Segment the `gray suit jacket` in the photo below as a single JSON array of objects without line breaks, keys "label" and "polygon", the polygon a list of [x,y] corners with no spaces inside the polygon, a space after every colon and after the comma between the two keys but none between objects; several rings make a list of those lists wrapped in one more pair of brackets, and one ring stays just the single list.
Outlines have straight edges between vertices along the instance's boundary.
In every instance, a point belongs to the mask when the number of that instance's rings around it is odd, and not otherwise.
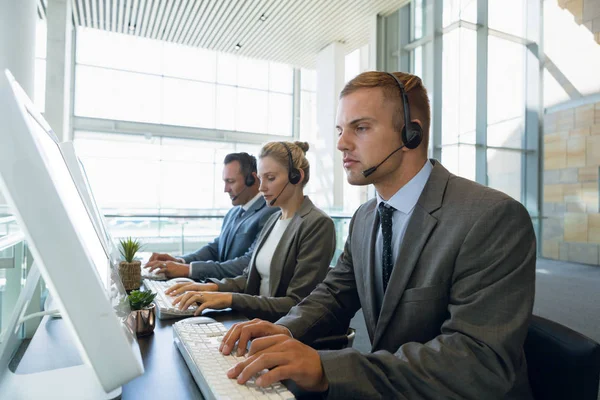
[{"label": "gray suit jacket", "polygon": [[204,280],[211,277],[219,279],[229,277],[234,277],[240,275],[248,264],[252,254],[252,247],[259,233],[270,216],[280,208],[267,207],[264,198],[260,197],[238,220],[236,217],[241,209],[240,205],[229,210],[224,218],[221,233],[214,241],[206,245],[195,252],[182,257],[187,264],[191,264],[191,277],[196,280]]},{"label": "gray suit jacket", "polygon": [[329,398],[466,399],[532,399],[523,347],[532,310],[535,285],[536,242],[530,218],[523,205],[504,194],[451,174],[440,164],[434,161],[434,168],[410,219],[384,298],[380,315],[375,314],[374,291],[374,246],[378,223],[375,199],[359,207],[352,220],[345,249],[336,266],[314,292],[277,322],[288,328],[296,338],[308,343],[328,332],[329,327],[345,323],[362,307],[372,345],[372,353],[362,354],[352,349],[320,352],[322,364],[330,385]]},{"label": "gray suit jacket", "polygon": [[311,292],[326,276],[336,245],[334,224],[331,218],[315,206],[306,195],[300,208],[295,214],[280,240],[273,255],[270,271],[270,297],[259,296],[260,283],[261,279],[255,265],[255,257],[268,237],[276,222],[281,217],[281,212],[273,214],[258,237],[256,248],[248,267],[243,274],[235,278],[221,280],[209,279],[219,286],[219,292],[233,292],[232,308],[242,312],[247,318],[259,318],[271,321],[279,319]]}]

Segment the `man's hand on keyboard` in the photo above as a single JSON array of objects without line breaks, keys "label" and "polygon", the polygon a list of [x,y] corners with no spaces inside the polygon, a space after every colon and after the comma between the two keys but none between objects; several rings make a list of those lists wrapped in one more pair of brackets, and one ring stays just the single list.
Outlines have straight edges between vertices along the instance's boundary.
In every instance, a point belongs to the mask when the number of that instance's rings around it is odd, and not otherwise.
[{"label": "man's hand on keyboard", "polygon": [[191,291],[217,291],[219,287],[215,284],[211,283],[198,283],[182,282],[174,285],[165,290],[165,294],[172,296],[178,296],[186,292]]},{"label": "man's hand on keyboard", "polygon": [[302,389],[314,392],[322,392],[328,390],[328,381],[324,373],[318,352],[312,348],[286,335],[280,334],[255,339],[252,343],[247,359],[237,364],[227,372],[227,376],[231,379],[237,378],[238,384],[244,384],[250,379],[263,371],[267,370],[255,380],[256,386],[265,387],[285,379],[291,379]]},{"label": "man's hand on keyboard", "polygon": [[219,349],[223,354],[228,355],[232,352],[236,343],[238,343],[238,356],[243,356],[245,352],[248,343],[251,339],[282,334],[290,337],[292,336],[288,329],[280,325],[278,325],[259,319],[252,319],[254,320],[234,324],[224,336]]},{"label": "man's hand on keyboard", "polygon": [[154,261],[171,261],[180,262],[184,260],[180,259],[179,259],[168,254],[164,253],[152,253],[148,261],[148,263]]},{"label": "man's hand on keyboard", "polygon": [[202,311],[207,308],[216,309],[216,310],[231,307],[232,299],[232,293],[206,292],[188,292],[172,300],[174,305],[179,305],[179,310],[185,310],[189,307],[195,304],[199,304],[197,309],[194,314],[196,316],[201,315]]},{"label": "man's hand on keyboard", "polygon": [[156,270],[156,273],[164,273],[168,278],[181,277],[188,277],[190,265],[180,263],[172,261],[150,261],[143,267],[149,270],[151,272]]}]

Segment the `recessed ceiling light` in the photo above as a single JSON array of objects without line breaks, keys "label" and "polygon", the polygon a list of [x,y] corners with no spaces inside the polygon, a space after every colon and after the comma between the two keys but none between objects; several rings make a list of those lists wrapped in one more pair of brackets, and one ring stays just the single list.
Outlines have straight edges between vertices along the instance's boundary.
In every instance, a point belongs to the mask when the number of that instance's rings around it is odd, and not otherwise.
[{"label": "recessed ceiling light", "polygon": [[240,50],[241,48],[241,46],[238,42],[238,44],[236,44],[234,48],[236,49],[234,50]]},{"label": "recessed ceiling light", "polygon": [[129,32],[134,32],[135,30],[135,26],[136,28],[135,24],[132,24],[130,23],[128,28]]},{"label": "recessed ceiling light", "polygon": [[262,21],[262,22],[266,21],[267,18],[265,14],[264,13],[259,17],[260,21]]}]

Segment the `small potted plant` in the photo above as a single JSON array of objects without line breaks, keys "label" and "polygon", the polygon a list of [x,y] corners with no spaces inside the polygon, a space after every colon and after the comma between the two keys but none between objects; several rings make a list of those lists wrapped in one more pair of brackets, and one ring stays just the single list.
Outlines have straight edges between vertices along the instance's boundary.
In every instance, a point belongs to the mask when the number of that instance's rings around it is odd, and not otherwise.
[{"label": "small potted plant", "polygon": [[141,249],[141,245],[139,241],[129,237],[124,240],[120,240],[120,253],[124,260],[119,263],[119,274],[123,283],[125,290],[130,291],[130,290],[139,289],[141,282],[141,261],[135,259],[136,253]]},{"label": "small potted plant", "polygon": [[149,290],[143,291],[133,290],[127,297],[131,310],[131,311],[127,318],[127,323],[132,330],[138,337],[148,335],[153,333],[156,324],[155,305],[153,301],[156,296],[156,294]]}]

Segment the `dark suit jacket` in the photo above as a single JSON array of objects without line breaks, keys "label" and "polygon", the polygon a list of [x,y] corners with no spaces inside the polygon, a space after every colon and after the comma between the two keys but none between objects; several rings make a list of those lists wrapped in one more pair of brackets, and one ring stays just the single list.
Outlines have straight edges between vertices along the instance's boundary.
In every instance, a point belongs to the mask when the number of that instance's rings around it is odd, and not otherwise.
[{"label": "dark suit jacket", "polygon": [[206,245],[195,252],[182,257],[186,263],[191,264],[191,277],[196,280],[204,280],[211,277],[216,278],[234,277],[240,275],[248,264],[252,254],[252,246],[268,218],[280,208],[275,207],[268,207],[262,195],[240,218],[235,220],[241,206],[233,207],[224,218],[221,233],[214,241]]},{"label": "dark suit jacket", "polygon": [[270,297],[259,296],[261,278],[255,266],[255,257],[267,239],[276,222],[281,217],[281,211],[273,214],[258,237],[256,248],[248,267],[243,274],[235,278],[221,280],[209,279],[219,286],[219,292],[233,292],[232,308],[242,312],[247,318],[258,318],[274,321],[284,315],[312,291],[326,276],[336,245],[334,224],[331,218],[315,206],[306,195],[303,202],[284,232],[274,252],[270,269]]},{"label": "dark suit jacket", "polygon": [[434,162],[434,167],[410,219],[384,298],[380,315],[375,314],[374,291],[374,246],[378,223],[375,199],[360,206],[353,218],[345,248],[336,266],[316,290],[278,322],[288,328],[296,338],[308,343],[328,332],[329,327],[345,323],[362,307],[372,347],[371,354],[362,354],[352,349],[320,352],[322,364],[330,384],[328,395],[333,398],[458,399],[532,399],[523,348],[534,300],[536,244],[530,217],[521,204],[504,194],[451,174],[440,163]]}]

